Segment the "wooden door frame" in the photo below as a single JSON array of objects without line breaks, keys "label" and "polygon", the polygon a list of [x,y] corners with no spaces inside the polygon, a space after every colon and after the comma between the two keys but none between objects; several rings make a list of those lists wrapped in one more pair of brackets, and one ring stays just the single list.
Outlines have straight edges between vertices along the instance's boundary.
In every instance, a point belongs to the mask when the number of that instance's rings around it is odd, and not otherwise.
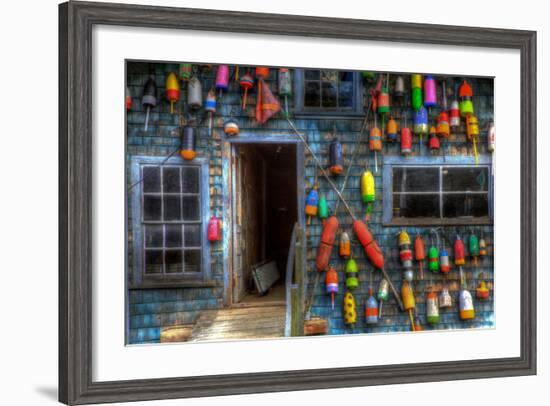
[{"label": "wooden door frame", "polygon": [[[251,133],[242,133],[235,137],[222,137],[222,198],[224,210],[222,218],[223,224],[223,281],[224,285],[223,296],[223,306],[231,306],[233,302],[233,214],[234,210],[233,197],[234,178],[232,161],[234,157],[234,148],[239,144],[296,144],[296,152],[297,221],[300,226],[304,228],[306,221],[304,209],[305,205],[305,147],[299,136],[292,133],[274,133],[270,135],[266,135]],[[304,269],[306,264],[306,249],[304,249],[303,261]]]}]

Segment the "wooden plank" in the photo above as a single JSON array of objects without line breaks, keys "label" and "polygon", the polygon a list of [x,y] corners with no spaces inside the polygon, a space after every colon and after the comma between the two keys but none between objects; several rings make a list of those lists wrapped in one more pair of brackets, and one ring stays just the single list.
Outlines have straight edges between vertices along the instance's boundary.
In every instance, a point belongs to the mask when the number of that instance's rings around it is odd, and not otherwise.
[{"label": "wooden plank", "polygon": [[303,335],[304,313],[304,303],[305,299],[304,290],[304,260],[303,262],[304,255],[305,233],[303,228],[299,227],[296,230],[296,235],[295,266],[295,282],[297,286],[295,315],[296,319],[296,335],[299,336]]},{"label": "wooden plank", "polygon": [[304,322],[304,336],[319,335],[323,335],[328,333],[328,322],[326,319],[316,318],[311,319]]},{"label": "wooden plank", "polygon": [[291,309],[291,336],[299,336],[299,328],[298,305],[298,293],[296,285],[292,286],[290,291]]}]

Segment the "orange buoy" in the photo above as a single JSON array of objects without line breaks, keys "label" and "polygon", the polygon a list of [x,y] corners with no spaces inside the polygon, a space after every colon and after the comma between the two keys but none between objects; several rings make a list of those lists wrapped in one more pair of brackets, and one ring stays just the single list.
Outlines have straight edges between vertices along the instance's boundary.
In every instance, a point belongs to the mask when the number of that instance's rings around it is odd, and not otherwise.
[{"label": "orange buoy", "polygon": [[341,257],[346,259],[350,257],[351,246],[350,245],[350,239],[348,233],[344,231],[345,232],[342,232],[340,236],[339,247],[339,253]]},{"label": "orange buoy", "polygon": [[317,270],[321,272],[327,269],[330,257],[336,236],[339,224],[336,216],[332,215],[325,222],[322,233],[320,243],[316,260],[316,266]]},{"label": "orange buoy", "polygon": [[326,292],[331,295],[331,307],[333,311],[334,309],[334,298],[336,293],[337,295],[338,291],[338,275],[334,268],[335,267],[329,267],[328,271],[327,272],[325,280],[326,288]]}]

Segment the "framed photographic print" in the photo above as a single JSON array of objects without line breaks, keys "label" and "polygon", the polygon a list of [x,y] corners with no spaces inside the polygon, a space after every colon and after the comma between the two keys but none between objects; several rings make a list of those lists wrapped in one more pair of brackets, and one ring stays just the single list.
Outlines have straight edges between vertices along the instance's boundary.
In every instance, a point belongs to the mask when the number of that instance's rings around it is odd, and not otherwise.
[{"label": "framed photographic print", "polygon": [[98,3],[70,2],[60,5],[60,402],[76,404],[328,388],[536,374],[536,159],[535,32],[525,31]]}]

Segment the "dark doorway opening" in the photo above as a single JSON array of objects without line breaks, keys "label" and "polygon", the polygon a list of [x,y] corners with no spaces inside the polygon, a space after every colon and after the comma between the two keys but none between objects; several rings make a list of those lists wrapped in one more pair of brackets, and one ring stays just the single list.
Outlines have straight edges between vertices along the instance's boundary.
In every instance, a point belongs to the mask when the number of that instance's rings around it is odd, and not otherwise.
[{"label": "dark doorway opening", "polygon": [[[234,186],[233,205],[233,303],[246,305],[284,303],[285,299],[285,275],[288,250],[293,227],[298,217],[296,144],[290,143],[282,144],[266,143],[234,144],[233,179]],[[259,292],[253,276],[253,270],[258,264],[275,261],[279,277],[267,292]]]}]

